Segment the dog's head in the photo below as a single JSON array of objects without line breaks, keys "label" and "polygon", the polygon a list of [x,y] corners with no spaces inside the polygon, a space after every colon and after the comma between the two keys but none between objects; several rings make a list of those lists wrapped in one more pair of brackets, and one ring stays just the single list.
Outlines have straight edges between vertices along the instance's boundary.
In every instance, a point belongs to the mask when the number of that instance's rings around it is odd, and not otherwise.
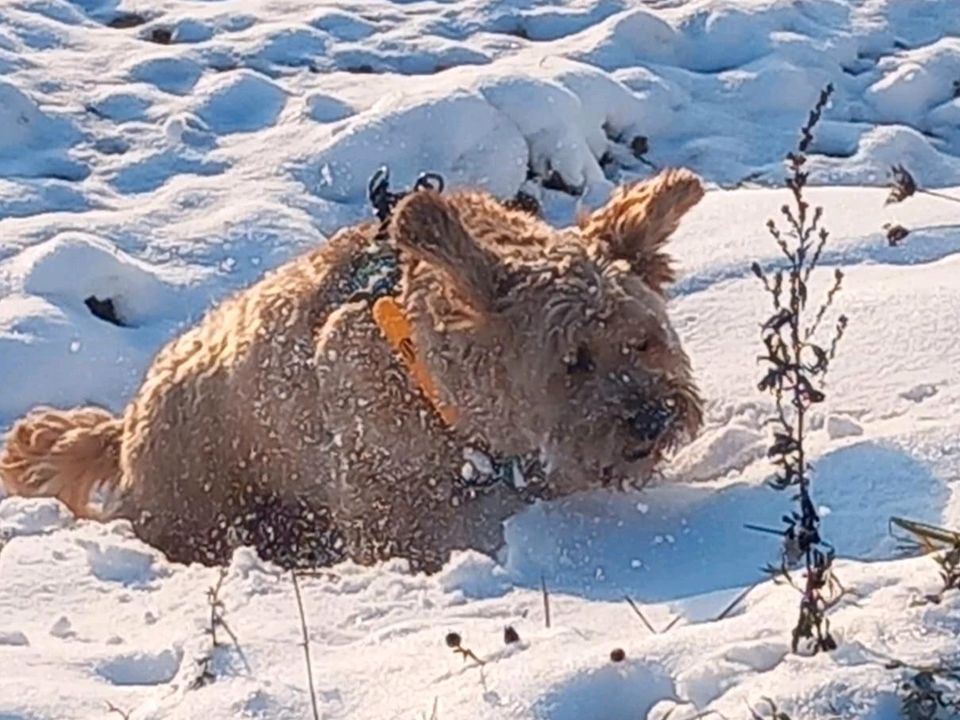
[{"label": "dog's head", "polygon": [[604,207],[581,219],[576,229],[556,230],[522,212],[505,209],[489,197],[472,193],[444,196],[426,190],[409,196],[398,206],[390,229],[403,257],[406,308],[413,319],[422,354],[445,399],[461,409],[460,429],[482,434],[496,450],[509,454],[539,449],[558,494],[616,483],[633,484],[646,480],[665,452],[695,433],[701,424],[701,401],[692,378],[690,363],[667,316],[665,290],[674,277],[664,245],[684,214],[704,195],[699,179],[684,170],[672,170],[638,185],[620,188]]}]

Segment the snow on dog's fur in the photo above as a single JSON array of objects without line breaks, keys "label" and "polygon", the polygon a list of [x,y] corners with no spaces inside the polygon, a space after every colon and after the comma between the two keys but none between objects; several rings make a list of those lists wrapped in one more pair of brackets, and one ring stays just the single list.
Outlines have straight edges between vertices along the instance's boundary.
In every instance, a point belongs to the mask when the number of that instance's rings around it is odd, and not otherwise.
[{"label": "snow on dog's fur", "polygon": [[502,522],[530,499],[503,484],[480,490],[460,481],[465,446],[476,441],[501,457],[539,453],[547,473],[536,494],[549,498],[616,483],[639,484],[648,478],[667,449],[698,431],[702,408],[686,357],[668,320],[664,291],[674,277],[663,246],[681,218],[704,194],[699,179],[684,170],[671,170],[643,183],[619,189],[605,206],[562,231],[477,191],[442,195],[426,190],[409,195],[396,208],[388,232],[399,254],[402,277],[397,301],[412,325],[414,346],[442,402],[458,411],[451,428],[427,402],[373,318],[369,300],[344,301],[343,290],[378,228],[374,222],[340,231],[323,247],[294,260],[212,310],[200,325],[172,341],[159,353],[121,419],[95,409],[36,409],[12,427],[0,460],[0,475],[12,494],[57,496],[78,515],[90,517],[90,493],[97,484],[110,488],[117,500],[103,516],[128,518],[139,536],[178,561],[222,562],[236,543],[254,543],[263,555],[285,561],[311,547],[315,563],[349,558],[364,564],[399,555],[421,569],[436,570],[456,547],[494,552],[502,542]]}]

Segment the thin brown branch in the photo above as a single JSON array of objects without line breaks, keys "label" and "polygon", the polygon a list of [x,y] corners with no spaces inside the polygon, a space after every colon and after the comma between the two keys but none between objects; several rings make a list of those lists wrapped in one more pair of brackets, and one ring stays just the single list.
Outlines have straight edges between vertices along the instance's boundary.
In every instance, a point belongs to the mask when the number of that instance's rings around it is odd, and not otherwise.
[{"label": "thin brown branch", "polygon": [[658,634],[658,633],[644,615],[640,609],[629,595],[625,595],[625,599],[634,612],[645,626],[651,634]]},{"label": "thin brown branch", "polygon": [[459,646],[453,649],[455,653],[461,655],[465,661],[468,659],[473,660],[477,665],[481,666],[485,665],[485,661],[478,656],[470,649],[462,646]]},{"label": "thin brown branch", "polygon": [[113,705],[110,701],[106,701],[107,709],[109,713],[113,713],[118,715],[124,720],[130,720],[130,715],[129,711],[125,711]]},{"label": "thin brown branch", "polygon": [[746,598],[749,593],[761,584],[764,580],[758,580],[740,593],[714,618],[714,621],[718,621],[724,619]]},{"label": "thin brown branch", "polygon": [[550,604],[548,591],[544,573],[541,572],[541,585],[543,605],[545,626],[548,630],[551,626]]},{"label": "thin brown branch", "polygon": [[676,626],[683,616],[681,615],[677,615],[662,629],[660,634],[664,634],[668,632],[675,626]]},{"label": "thin brown branch", "polygon": [[953,202],[960,203],[960,197],[954,196],[939,192],[930,190],[922,189],[918,189],[917,192],[934,197],[941,199],[947,200]]},{"label": "thin brown branch", "polygon": [[220,567],[217,581],[215,585],[207,590],[207,594],[208,602],[210,609],[209,632],[211,636],[211,642],[214,647],[218,647],[219,643],[216,634],[218,626],[223,622],[220,613],[223,607],[222,603],[219,598],[219,593],[227,574],[227,567]]},{"label": "thin brown branch", "polygon": [[320,720],[313,677],[313,671],[309,647],[309,634],[298,580],[296,570],[291,570],[291,575],[298,611],[300,621],[307,678],[311,703],[313,720]]},{"label": "thin brown branch", "polygon": [[834,283],[828,292],[826,298],[819,309],[812,325],[807,328],[804,334],[805,339],[809,339],[814,335],[827,311],[833,303],[836,294],[841,288],[844,276],[842,271],[838,267],[834,274]]},{"label": "thin brown branch", "polygon": [[247,673],[252,675],[252,669],[241,646],[237,637],[225,619],[225,607],[220,597],[220,593],[229,570],[225,567],[220,567],[217,583],[207,591],[208,603],[210,607],[210,615],[208,632],[211,636],[211,641],[214,648],[221,647],[217,637],[217,629],[221,628],[229,637]]}]

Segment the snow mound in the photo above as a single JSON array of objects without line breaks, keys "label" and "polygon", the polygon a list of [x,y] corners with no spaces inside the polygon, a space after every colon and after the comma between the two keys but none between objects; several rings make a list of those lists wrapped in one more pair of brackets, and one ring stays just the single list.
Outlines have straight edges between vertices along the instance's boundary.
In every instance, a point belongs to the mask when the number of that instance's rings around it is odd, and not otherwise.
[{"label": "snow mound", "polygon": [[[64,233],[25,251],[5,264],[5,269],[14,278],[19,278],[24,292],[53,300],[76,311],[89,296],[112,300],[120,325],[135,326],[178,314],[177,289],[161,280],[154,268],[123,253],[110,243],[98,237],[81,233]],[[76,272],[77,267],[85,269],[82,275]]]},{"label": "snow mound", "polygon": [[301,67],[311,64],[315,58],[323,56],[328,49],[326,35],[309,27],[300,27],[296,28],[277,28],[260,36],[246,53],[248,66],[269,74],[271,65],[278,65],[290,67]]},{"label": "snow mound", "polygon": [[125,394],[136,388],[147,363],[161,341],[177,328],[195,304],[198,293],[173,280],[169,270],[135,259],[100,237],[80,232],[66,232],[28,248],[0,264],[0,278],[6,279],[7,293],[0,300],[0,355],[14,367],[32,367],[31,375],[6,386],[0,397],[0,416],[15,417],[43,397],[43,402],[66,406],[99,401],[118,410],[123,406],[109,399],[111,387],[122,387]]},{"label": "snow mound", "polygon": [[645,663],[634,660],[630,660],[621,664],[582,671],[566,679],[556,687],[550,688],[535,708],[535,716],[547,720],[577,720],[586,716],[600,720],[618,720],[629,717],[643,716],[662,698],[674,696],[674,689],[670,677]]},{"label": "snow mound", "polygon": [[459,591],[467,598],[476,599],[498,597],[508,592],[511,587],[507,572],[491,558],[473,551],[457,553],[444,569],[439,578],[440,585],[445,592]]},{"label": "snow mound", "polygon": [[74,518],[68,509],[58,501],[50,499],[30,499],[11,497],[0,503],[0,533],[3,537],[28,536],[48,533],[60,529],[71,527],[74,523]]},{"label": "snow mound", "polygon": [[117,92],[111,89],[100,94],[91,103],[91,107],[96,114],[117,123],[122,123],[147,120],[147,112],[151,106],[150,100],[132,92]]},{"label": "snow mound", "polygon": [[12,180],[0,179],[0,217],[11,218],[36,216],[43,213],[74,212],[78,213],[89,209],[91,205],[89,198],[71,182],[43,178],[37,179],[26,178]]},{"label": "snow mound", "polygon": [[883,60],[878,64],[883,76],[868,88],[865,96],[877,112],[887,119],[913,125],[925,125],[930,111],[935,107],[952,99],[957,89],[948,80],[960,77],[960,40],[953,38],[943,38],[927,46],[911,50]]},{"label": "snow mound", "polygon": [[[316,194],[329,201],[358,204],[365,200],[368,180],[381,164],[397,168],[411,168],[413,178],[396,177],[397,185],[410,184],[418,171],[428,170],[442,173],[450,184],[476,184],[497,195],[508,196],[523,182],[527,167],[527,146],[520,131],[476,93],[463,92],[441,99],[415,100],[405,108],[398,97],[386,97],[381,101],[392,109],[382,112],[376,108],[356,116],[352,125],[332,138],[328,145],[317,149],[300,171],[300,176]],[[513,159],[504,163],[505,156]],[[399,135],[402,139],[392,142]]]},{"label": "snow mound", "polygon": [[177,674],[180,667],[181,657],[176,653],[170,650],[165,650],[157,654],[146,654],[138,652],[121,655],[103,662],[96,668],[96,673],[111,684],[115,685],[160,685],[170,682]]},{"label": "snow mound", "polygon": [[82,540],[78,540],[78,545],[86,551],[90,572],[92,576],[102,581],[131,585],[144,586],[164,572],[157,567],[160,556],[154,551],[146,551],[124,546],[115,539],[110,537],[106,542]]},{"label": "snow mound", "polygon": [[165,92],[180,95],[186,95],[193,89],[203,72],[203,68],[199,63],[188,58],[178,57],[157,57],[139,62],[130,69],[129,73],[132,80],[150,84]]},{"label": "snow mound", "polygon": [[731,473],[739,472],[766,454],[766,435],[753,428],[730,424],[726,426],[713,428],[703,433],[682,451],[676,462],[671,463],[671,475],[690,481],[702,481],[716,479]]},{"label": "snow mound", "polygon": [[[827,119],[833,128],[823,133],[810,166],[819,183],[880,183],[890,163],[905,159],[925,185],[960,182],[953,88],[958,53],[948,1],[940,0],[911,13],[912,0],[897,0],[879,14],[871,4],[849,8],[827,0],[797,4],[784,0],[767,0],[738,7],[716,0],[631,7],[616,0],[591,0],[563,4],[474,2],[462,11],[428,12],[404,2],[384,11],[291,4],[249,12],[166,1],[149,12],[122,12],[112,3],[35,3],[9,19],[10,32],[0,51],[62,79],[3,84],[10,147],[27,147],[20,136],[27,132],[34,152],[0,157],[1,174],[77,181],[94,177],[84,202],[56,197],[10,208],[11,215],[81,208],[111,199],[98,185],[103,178],[121,195],[152,192],[183,176],[218,174],[239,164],[236,180],[261,186],[274,171],[302,165],[305,153],[339,144],[338,135],[356,139],[342,149],[363,158],[358,133],[371,143],[384,136],[370,126],[411,137],[438,135],[436,150],[420,139],[383,157],[415,172],[428,162],[448,171],[452,180],[495,187],[512,196],[527,180],[526,173],[492,173],[490,165],[512,168],[518,161],[517,129],[527,143],[531,172],[547,190],[547,209],[557,217],[571,212],[564,191],[583,190],[588,204],[610,190],[608,183],[646,175],[652,165],[684,164],[722,185],[778,181],[781,160],[817,94],[828,81],[837,88]],[[162,147],[160,125],[184,111],[198,115],[215,136],[269,134],[253,153],[225,148],[215,159]],[[480,92],[505,118],[461,104],[462,116],[450,110],[465,90]],[[428,100],[438,109],[436,126],[408,109]],[[305,184],[313,189],[322,164],[306,160]],[[370,163],[364,162],[346,196],[354,198]],[[324,193],[317,213],[336,213],[337,202]],[[461,148],[443,137],[461,126],[467,139]],[[108,142],[100,120],[121,125]],[[285,112],[290,105],[306,99],[306,112]],[[125,87],[114,99],[103,97],[110,87]],[[487,162],[465,151],[480,145]],[[309,128],[304,120],[335,127]],[[103,70],[83,76],[93,64]]]},{"label": "snow mound", "polygon": [[44,178],[77,181],[84,179],[90,172],[86,166],[69,158],[68,151],[81,140],[82,135],[76,123],[65,117],[54,115],[43,110],[35,100],[16,86],[5,81],[0,82],[0,175],[9,178]]},{"label": "snow mound", "polygon": [[321,123],[327,123],[336,122],[347,118],[354,114],[354,109],[349,105],[333,96],[322,93],[316,93],[309,96],[306,100],[306,111],[311,119]]},{"label": "snow mound", "polygon": [[249,132],[263,129],[273,124],[285,106],[286,98],[282,89],[272,82],[248,71],[237,71],[212,80],[202,88],[206,99],[196,110],[197,115],[215,132],[222,134]]}]

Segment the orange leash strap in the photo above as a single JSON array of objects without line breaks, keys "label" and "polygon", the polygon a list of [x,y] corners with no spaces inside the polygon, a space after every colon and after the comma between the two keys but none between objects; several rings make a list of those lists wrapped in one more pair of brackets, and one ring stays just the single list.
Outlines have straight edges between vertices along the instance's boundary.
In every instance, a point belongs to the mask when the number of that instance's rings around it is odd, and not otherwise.
[{"label": "orange leash strap", "polygon": [[459,415],[457,408],[447,405],[440,401],[437,390],[426,367],[418,356],[412,336],[412,327],[400,307],[392,297],[386,296],[378,299],[373,306],[372,314],[377,324],[394,350],[400,355],[413,379],[425,396],[448,426],[453,426]]}]

